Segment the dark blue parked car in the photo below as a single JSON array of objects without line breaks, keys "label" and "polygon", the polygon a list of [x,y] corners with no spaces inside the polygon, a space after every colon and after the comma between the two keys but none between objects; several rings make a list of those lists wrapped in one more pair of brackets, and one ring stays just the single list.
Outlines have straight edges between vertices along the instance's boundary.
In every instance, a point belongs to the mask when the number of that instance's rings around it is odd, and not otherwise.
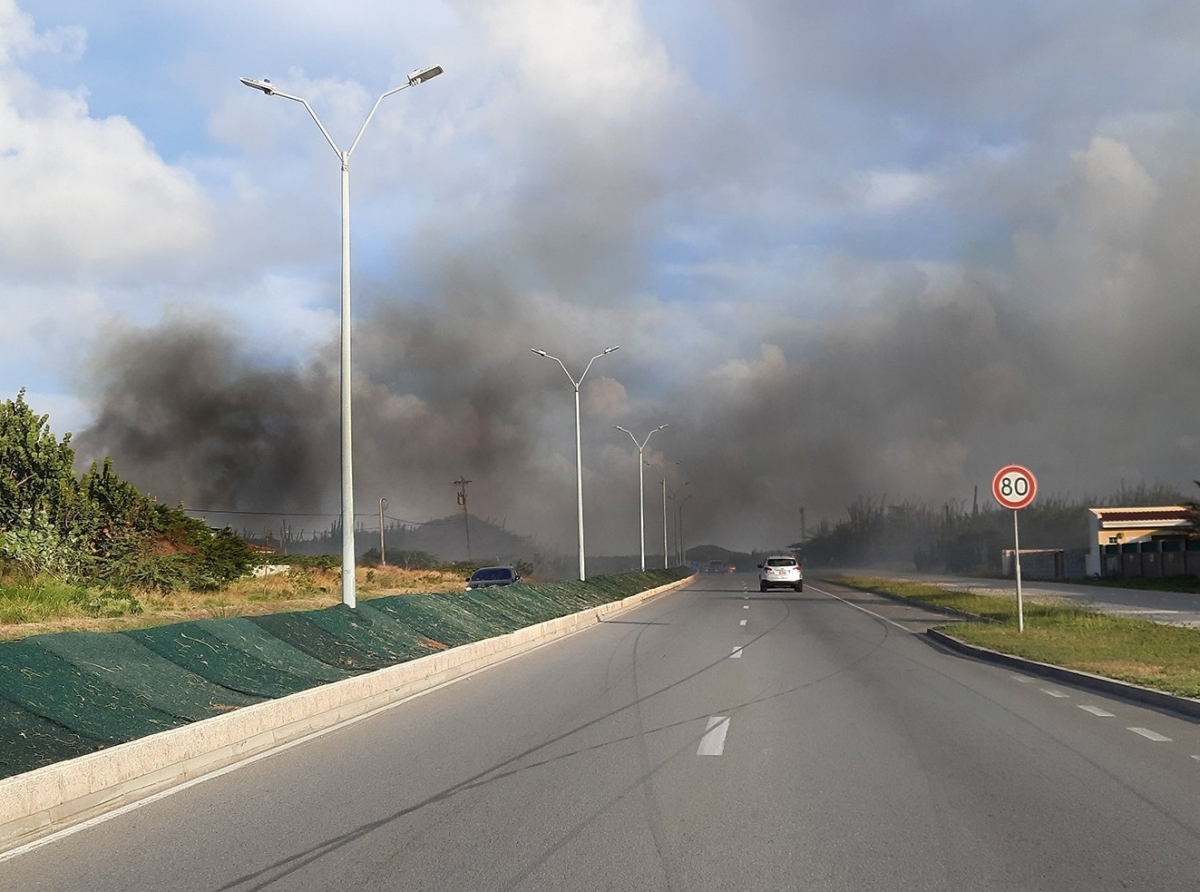
[{"label": "dark blue parked car", "polygon": [[512,567],[497,566],[481,568],[476,571],[467,579],[466,590],[481,588],[512,585],[520,582],[521,578]]}]

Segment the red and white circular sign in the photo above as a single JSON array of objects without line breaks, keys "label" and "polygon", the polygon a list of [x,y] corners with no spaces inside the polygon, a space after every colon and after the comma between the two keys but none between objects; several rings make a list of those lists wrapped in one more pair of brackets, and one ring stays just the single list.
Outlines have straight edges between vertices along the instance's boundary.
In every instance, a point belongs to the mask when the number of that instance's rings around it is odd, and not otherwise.
[{"label": "red and white circular sign", "polygon": [[1034,499],[1037,489],[1036,477],[1026,468],[1019,465],[1010,465],[1000,469],[996,474],[992,483],[993,496],[1002,507],[1015,510],[1028,506]]}]

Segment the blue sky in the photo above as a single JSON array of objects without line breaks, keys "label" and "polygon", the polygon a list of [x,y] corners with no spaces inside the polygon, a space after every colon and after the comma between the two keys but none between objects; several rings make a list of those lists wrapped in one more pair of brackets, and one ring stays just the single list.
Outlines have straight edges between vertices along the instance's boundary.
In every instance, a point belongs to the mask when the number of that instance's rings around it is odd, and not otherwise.
[{"label": "blue sky", "polygon": [[792,539],[798,504],[813,518],[836,517],[860,492],[959,500],[1008,460],[1038,466],[1044,491],[1103,494],[1139,480],[1189,487],[1200,465],[1194,378],[1196,197],[1200,195],[1200,7],[1188,2],[784,2],[780,0],[455,0],[421,3],[0,1],[0,382],[10,398],[22,386],[56,431],[75,430],[82,457],[112,453],[120,469],[165,498],[232,508],[326,510],[336,504],[336,469],[327,469],[339,273],[337,160],[300,106],[245,89],[237,77],[264,77],[309,99],[337,140],[346,146],[376,97],[416,68],[441,63],[444,76],[387,99],[352,159],[357,405],[371,406],[355,435],[362,498],[381,491],[404,517],[440,516],[454,509],[448,481],[463,472],[478,480],[480,510],[568,548],[574,471],[569,388],[527,351],[535,345],[580,366],[606,345],[622,343],[585,386],[588,485],[598,547],[625,551],[636,494],[626,444],[610,428],[673,425],[656,439],[657,459],[679,478],[695,477],[696,535],[747,548]]}]

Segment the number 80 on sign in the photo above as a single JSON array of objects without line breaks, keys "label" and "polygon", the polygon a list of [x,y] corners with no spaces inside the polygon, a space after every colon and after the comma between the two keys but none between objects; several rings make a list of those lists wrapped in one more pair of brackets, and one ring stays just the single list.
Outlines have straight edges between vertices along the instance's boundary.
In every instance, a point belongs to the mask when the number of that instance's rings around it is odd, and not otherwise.
[{"label": "number 80 on sign", "polygon": [[1037,489],[1036,478],[1028,469],[1018,465],[1009,465],[999,470],[994,477],[992,485],[993,496],[1002,507],[1015,510],[1028,506],[1034,499]]}]

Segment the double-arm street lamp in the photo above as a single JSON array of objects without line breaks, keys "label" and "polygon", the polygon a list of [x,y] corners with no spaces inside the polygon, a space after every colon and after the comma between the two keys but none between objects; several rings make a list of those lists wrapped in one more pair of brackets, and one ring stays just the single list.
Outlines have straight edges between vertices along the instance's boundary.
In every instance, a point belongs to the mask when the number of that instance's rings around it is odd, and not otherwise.
[{"label": "double-arm street lamp", "polygon": [[586,578],[585,563],[583,496],[581,453],[580,407],[580,386],[595,360],[618,350],[620,346],[612,346],[591,358],[578,380],[572,376],[560,359],[550,355],[545,351],[531,348],[532,352],[542,357],[551,359],[558,363],[573,385],[575,394],[575,421],[576,443],[577,485],[578,541],[579,578],[582,582]]},{"label": "double-arm street lamp", "polygon": [[350,157],[383,99],[400,91],[427,81],[444,72],[439,65],[413,71],[405,83],[380,95],[348,149],[340,149],[306,99],[278,90],[269,80],[239,79],[243,84],[268,96],[276,96],[297,102],[303,105],[339,159],[341,167],[341,235],[342,261],[341,298],[341,348],[340,352],[341,450],[342,600],[350,609],[356,606],[355,556],[352,458],[351,371],[351,320],[349,166]]},{"label": "double-arm street lamp", "polygon": [[640,533],[641,563],[641,570],[645,571],[645,535],[644,512],[644,495],[643,454],[645,447],[654,433],[664,429],[670,425],[664,424],[650,431],[646,436],[644,440],[639,443],[635,435],[625,428],[618,425],[612,426],[617,430],[625,432],[630,436],[638,450],[639,482],[639,511]]}]

